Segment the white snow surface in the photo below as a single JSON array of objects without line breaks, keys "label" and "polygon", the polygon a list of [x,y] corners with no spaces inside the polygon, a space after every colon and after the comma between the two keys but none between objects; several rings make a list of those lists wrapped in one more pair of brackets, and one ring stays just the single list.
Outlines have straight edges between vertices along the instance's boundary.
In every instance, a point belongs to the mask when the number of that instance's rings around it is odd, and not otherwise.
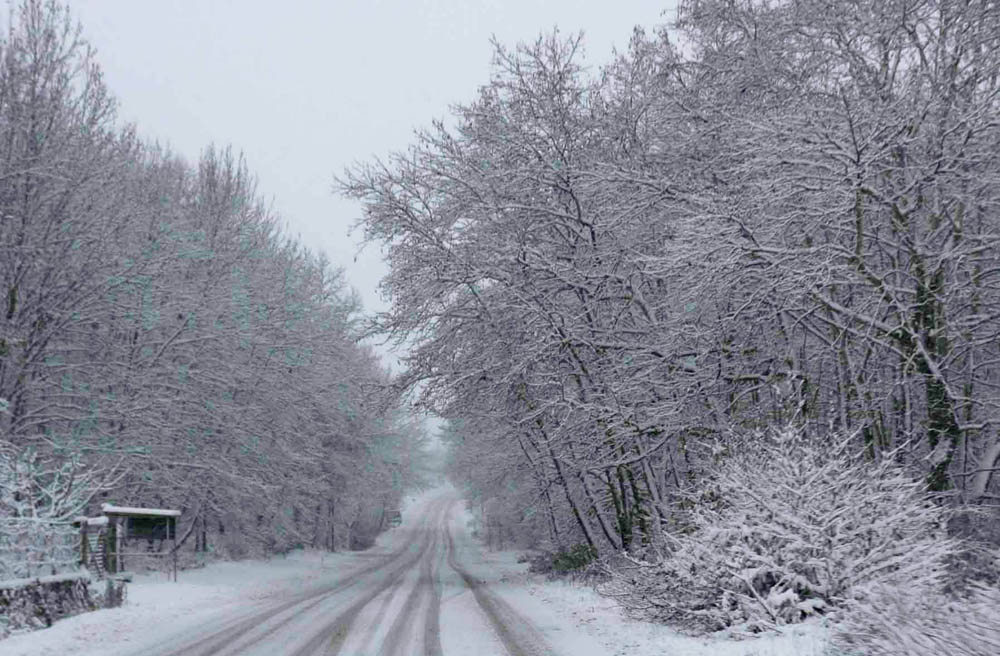
[{"label": "white snow surface", "polygon": [[170,517],[178,517],[182,514],[180,510],[137,507],[128,507],[116,506],[105,502],[101,507],[103,512],[108,514],[127,515],[161,516]]},{"label": "white snow surface", "polygon": [[53,583],[81,579],[90,579],[90,574],[85,571],[79,571],[60,574],[16,579],[12,579],[0,581],[0,590],[12,589],[35,583]]},{"label": "white snow surface", "polygon": [[[589,587],[567,581],[549,581],[529,573],[527,563],[517,563],[518,551],[487,551],[471,537],[467,527],[473,519],[467,512],[454,512],[452,518],[452,527],[461,561],[470,572],[485,582],[507,602],[535,623],[557,654],[569,656],[822,656],[829,643],[830,630],[816,623],[785,627],[782,633],[737,640],[723,636],[695,637],[682,635],[666,626],[628,619],[614,600],[601,596]],[[458,650],[457,654],[472,654],[481,652]]]},{"label": "white snow surface", "polygon": [[[406,534],[393,529],[382,535],[369,552],[332,554],[318,551],[301,551],[273,559],[213,563],[203,568],[179,572],[179,583],[167,582],[165,574],[138,575],[129,585],[126,604],[122,608],[101,610],[58,621],[52,628],[14,636],[0,642],[1,656],[103,656],[140,654],[144,646],[167,645],[179,634],[194,635],[226,618],[251,612],[296,593],[340,578],[370,563],[374,555],[392,550]],[[487,551],[468,533],[470,515],[457,503],[449,518],[459,564],[528,620],[559,656],[821,656],[828,641],[828,630],[817,624],[789,627],[783,634],[736,641],[722,637],[696,638],[684,636],[666,627],[627,619],[615,603],[586,587],[566,582],[551,582],[527,572],[527,564],[517,562],[518,551]],[[440,620],[443,653],[463,655],[503,653],[502,646],[470,592],[455,571],[442,562],[439,569],[443,584]],[[443,493],[440,488],[409,497],[403,509],[404,526],[415,524],[427,502]],[[375,622],[371,630],[381,630]]]}]

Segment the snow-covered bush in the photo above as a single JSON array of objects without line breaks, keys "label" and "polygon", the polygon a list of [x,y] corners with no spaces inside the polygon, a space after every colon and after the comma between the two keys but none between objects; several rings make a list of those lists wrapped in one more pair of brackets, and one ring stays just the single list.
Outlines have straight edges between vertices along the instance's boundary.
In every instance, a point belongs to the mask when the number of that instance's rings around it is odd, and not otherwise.
[{"label": "snow-covered bush", "polygon": [[58,574],[75,570],[79,559],[79,533],[71,524],[72,518],[81,512],[97,488],[95,473],[80,474],[80,464],[73,458],[49,462],[30,449],[15,450],[9,443],[0,441],[0,581]]},{"label": "snow-covered bush", "polygon": [[1000,653],[1000,588],[975,583],[960,596],[949,596],[939,590],[904,583],[890,587],[885,585],[873,586],[857,599],[845,615],[836,635],[836,641],[845,653],[872,656],[993,656]]},{"label": "snow-covered bush", "polygon": [[854,441],[840,437],[807,437],[793,429],[778,432],[734,440],[717,450],[715,468],[687,515],[688,531],[664,536],[669,550],[658,563],[632,561],[618,571],[606,591],[619,597],[628,609],[648,617],[678,623],[697,630],[718,630],[729,627],[753,631],[793,622],[843,606],[858,595],[861,584],[905,582],[936,590],[943,576],[946,560],[958,547],[944,532],[948,511],[927,496],[922,485],[888,457],[873,463],[859,452]]},{"label": "snow-covered bush", "polygon": [[569,575],[583,578],[596,573],[594,565],[598,555],[594,548],[584,543],[578,543],[567,549],[561,549],[555,552],[543,551],[532,556],[525,556],[524,561],[530,563],[529,571],[533,573],[545,574],[550,580]]}]

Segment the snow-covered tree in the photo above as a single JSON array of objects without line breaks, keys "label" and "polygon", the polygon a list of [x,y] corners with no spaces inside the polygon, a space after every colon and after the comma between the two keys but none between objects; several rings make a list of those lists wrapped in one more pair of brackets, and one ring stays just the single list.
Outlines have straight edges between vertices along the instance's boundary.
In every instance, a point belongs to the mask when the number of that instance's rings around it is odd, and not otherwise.
[{"label": "snow-covered tree", "polygon": [[[356,503],[366,512],[397,504],[420,436],[406,420],[404,403],[373,355],[359,345],[358,304],[338,268],[286,235],[277,214],[259,197],[249,165],[231,149],[208,147],[193,166],[158,146],[144,144],[133,127],[116,124],[115,104],[93,55],[63,4],[55,0],[23,0],[12,9],[0,52],[0,291],[0,394],[8,411],[0,415],[0,448],[36,463],[42,491],[73,472],[76,481],[100,480],[101,500],[183,509],[181,532],[201,551],[223,541],[257,550],[285,549],[300,544],[337,545],[330,527],[341,503]],[[364,481],[341,475],[377,463]],[[374,458],[372,442],[392,434]]]},{"label": "snow-covered tree", "polygon": [[[997,496],[997,295],[998,115],[997,7],[990,3],[852,1],[846,3],[682,1],[673,32],[635,33],[628,49],[593,75],[578,65],[579,38],[549,35],[511,50],[497,45],[492,77],[472,103],[455,106],[454,128],[436,123],[396,157],[346,172],[340,190],[364,203],[364,234],[385,247],[392,270],[382,285],[393,304],[377,328],[415,345],[404,382],[420,386],[423,402],[454,423],[457,476],[507,504],[544,508],[550,520],[521,527],[609,552],[653,553],[649,545],[671,540],[686,516],[677,503],[712,480],[711,444],[731,433],[756,435],[795,420],[807,435],[850,434],[851,449],[877,463],[893,461],[957,504],[984,505]],[[967,534],[993,540],[986,511],[964,525]],[[738,447],[752,454],[765,447],[750,438]],[[514,480],[521,494],[504,490]]]},{"label": "snow-covered tree", "polygon": [[46,459],[30,448],[17,451],[8,441],[0,441],[0,581],[61,573],[76,568],[79,560],[79,533],[69,524],[98,492],[113,485],[116,481],[105,471],[85,468],[79,458]]}]

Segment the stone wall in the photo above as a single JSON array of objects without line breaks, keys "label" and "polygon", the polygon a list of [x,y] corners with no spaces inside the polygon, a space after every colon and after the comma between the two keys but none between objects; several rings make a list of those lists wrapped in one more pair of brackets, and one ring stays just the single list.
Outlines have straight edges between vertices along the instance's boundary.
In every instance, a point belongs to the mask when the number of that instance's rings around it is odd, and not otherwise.
[{"label": "stone wall", "polygon": [[47,627],[57,620],[77,613],[96,609],[104,604],[104,599],[94,600],[90,588],[90,575],[84,572],[28,579],[19,579],[0,582],[0,637],[5,637],[13,632]]}]

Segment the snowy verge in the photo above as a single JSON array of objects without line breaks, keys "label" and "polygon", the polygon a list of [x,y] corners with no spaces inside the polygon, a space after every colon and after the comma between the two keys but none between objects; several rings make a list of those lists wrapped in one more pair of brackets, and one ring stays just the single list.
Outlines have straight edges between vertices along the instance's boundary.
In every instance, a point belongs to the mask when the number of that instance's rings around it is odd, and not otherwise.
[{"label": "snowy verge", "polygon": [[257,607],[265,607],[269,601],[312,586],[326,578],[357,566],[357,554],[331,554],[307,551],[270,559],[212,563],[201,569],[181,571],[178,582],[169,582],[163,573],[138,575],[128,586],[126,602],[122,607],[85,613],[59,621],[49,628],[10,637],[0,643],[0,651],[6,656],[54,656],[58,654],[92,656],[129,653],[143,645],[164,641],[206,622]]},{"label": "snowy verge", "polygon": [[[139,574],[128,586],[126,602],[122,607],[85,613],[55,622],[52,627],[0,640],[0,652],[5,656],[105,656],[132,654],[147,646],[170,644],[174,637],[198,633],[199,627],[229,617],[267,607],[290,595],[324,585],[371,563],[372,558],[399,548],[406,534],[395,529],[381,534],[372,548],[363,552],[296,551],[269,559],[211,563],[203,568],[180,571],[177,583],[168,581],[164,573]],[[441,494],[439,489],[406,497],[403,510],[403,527],[417,523],[425,505]]]},{"label": "snowy verge", "polygon": [[633,620],[625,616],[620,606],[613,600],[599,595],[587,586],[565,581],[552,581],[528,572],[528,563],[516,563],[519,551],[487,551],[471,537],[468,529],[473,517],[458,503],[452,512],[450,528],[455,539],[459,559],[464,568],[482,581],[535,625],[557,653],[578,656],[662,656],[666,654],[673,656],[821,656],[828,648],[831,630],[815,622],[784,627],[781,634],[770,633],[752,638],[736,640],[722,636],[694,637],[682,635],[666,626]]}]

